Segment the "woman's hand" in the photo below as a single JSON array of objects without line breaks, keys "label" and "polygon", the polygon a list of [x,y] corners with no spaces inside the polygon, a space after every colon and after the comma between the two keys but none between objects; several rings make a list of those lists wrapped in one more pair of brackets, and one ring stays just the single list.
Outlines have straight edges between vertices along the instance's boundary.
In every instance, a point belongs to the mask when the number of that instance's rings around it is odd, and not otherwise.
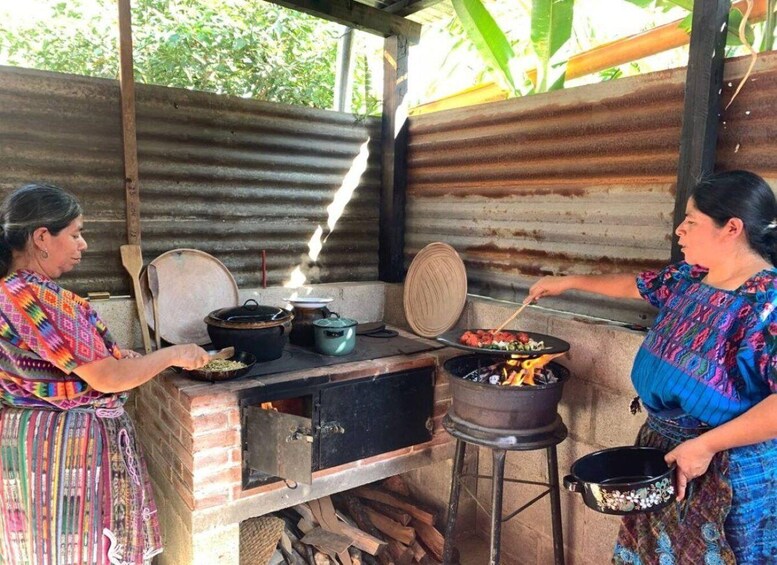
[{"label": "woman's hand", "polygon": [[121,350],[121,358],[124,359],[129,359],[142,357],[142,354],[130,349],[123,349],[125,350]]},{"label": "woman's hand", "polygon": [[703,436],[688,440],[680,444],[674,449],[665,455],[665,461],[670,465],[675,462],[677,466],[676,472],[677,474],[677,500],[680,501],[684,499],[687,485],[690,481],[704,474],[707,470],[715,452],[710,450],[701,439]]},{"label": "woman's hand", "polygon": [[569,278],[562,276],[545,276],[530,287],[528,298],[523,302],[532,302],[546,296],[556,296],[570,289],[571,288]]},{"label": "woman's hand", "polygon": [[204,349],[197,345],[193,344],[185,344],[183,345],[178,345],[167,348],[173,360],[171,365],[177,366],[187,370],[192,370],[197,369],[207,364],[210,360],[210,356]]}]

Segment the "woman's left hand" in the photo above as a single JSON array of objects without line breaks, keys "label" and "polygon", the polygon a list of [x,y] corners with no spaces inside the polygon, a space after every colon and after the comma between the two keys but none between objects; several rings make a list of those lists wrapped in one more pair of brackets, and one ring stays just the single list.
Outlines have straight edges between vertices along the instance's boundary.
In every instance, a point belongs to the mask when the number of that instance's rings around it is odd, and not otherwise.
[{"label": "woman's left hand", "polygon": [[121,351],[121,358],[124,359],[138,358],[143,356],[143,355],[130,349],[126,349]]},{"label": "woman's left hand", "polygon": [[675,462],[677,466],[676,472],[677,474],[677,501],[684,500],[687,485],[690,481],[704,474],[707,470],[715,452],[708,449],[700,437],[688,440],[680,444],[674,449],[665,455],[665,461],[670,465]]}]

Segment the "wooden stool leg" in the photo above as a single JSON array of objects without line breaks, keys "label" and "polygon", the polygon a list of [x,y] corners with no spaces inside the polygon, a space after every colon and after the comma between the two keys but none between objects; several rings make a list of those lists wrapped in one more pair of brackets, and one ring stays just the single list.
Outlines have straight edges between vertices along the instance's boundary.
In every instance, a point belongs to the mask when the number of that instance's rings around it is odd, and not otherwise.
[{"label": "wooden stool leg", "polygon": [[550,491],[550,498],[554,554],[554,565],[565,565],[560,499],[558,470],[556,446],[554,445],[547,448],[548,480]]},{"label": "wooden stool leg", "polygon": [[453,545],[455,525],[458,509],[461,486],[461,476],[466,448],[466,443],[460,439],[457,439],[453,466],[450,497],[446,525],[443,556],[443,564],[448,565],[452,564],[454,546]]},{"label": "wooden stool leg", "polygon": [[502,512],[503,485],[506,450],[498,449],[493,449],[492,490],[492,503],[490,551],[490,565],[499,565],[500,559],[500,551]]}]

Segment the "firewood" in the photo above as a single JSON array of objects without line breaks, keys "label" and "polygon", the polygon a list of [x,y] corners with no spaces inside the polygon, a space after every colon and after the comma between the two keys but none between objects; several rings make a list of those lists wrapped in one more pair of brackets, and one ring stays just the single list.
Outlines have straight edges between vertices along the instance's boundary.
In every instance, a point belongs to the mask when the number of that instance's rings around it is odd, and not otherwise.
[{"label": "firewood", "polygon": [[345,522],[341,522],[341,532],[353,540],[354,546],[360,550],[370,554],[371,555],[376,555],[385,547],[386,542],[371,535]]},{"label": "firewood", "polygon": [[415,529],[417,535],[436,560],[441,561],[442,559],[444,544],[444,537],[435,527],[415,519],[411,522],[411,526]]},{"label": "firewood", "polygon": [[408,525],[412,519],[412,516],[406,512],[402,510],[377,501],[365,499],[367,505],[378,512],[379,512],[400,523],[404,526]]},{"label": "firewood", "polygon": [[385,541],[384,537],[372,523],[367,515],[365,507],[354,495],[344,493],[335,497],[335,500],[342,503],[347,509],[350,516],[361,530],[382,541]]},{"label": "firewood", "polygon": [[321,552],[314,552],[314,561],[315,565],[331,565],[331,561],[329,557],[325,554]]},{"label": "firewood", "polygon": [[381,484],[385,489],[397,494],[407,497],[409,497],[411,494],[410,490],[407,484],[404,480],[400,475],[396,475],[386,478]]},{"label": "firewood", "polygon": [[394,559],[396,565],[411,565],[413,561],[413,552],[407,545],[395,540],[391,540],[388,544],[388,551]]},{"label": "firewood", "polygon": [[298,529],[304,534],[306,534],[312,530],[317,526],[312,523],[305,518],[301,518],[297,524]]},{"label": "firewood", "polygon": [[304,561],[307,565],[315,565],[314,556],[312,547],[299,541],[292,541],[292,546],[295,551],[303,557]]},{"label": "firewood", "polygon": [[414,540],[409,546],[413,553],[415,561],[420,562],[428,555],[425,549],[419,544],[418,540]]},{"label": "firewood", "polygon": [[432,526],[436,523],[434,513],[423,508],[406,498],[396,494],[386,492],[379,489],[366,487],[360,487],[350,491],[354,494],[359,497],[383,503],[405,511],[417,520]]},{"label": "firewood", "polygon": [[302,503],[296,505],[292,508],[304,518],[314,525],[318,525],[318,524],[310,508],[307,504]]},{"label": "firewood", "polygon": [[362,565],[363,562],[362,557],[362,551],[353,546],[349,548],[350,558],[351,556],[352,565]]},{"label": "firewood", "polygon": [[388,517],[370,508],[366,508],[367,515],[374,526],[380,531],[390,537],[407,545],[411,543],[415,540],[416,533],[413,528],[404,526]]}]

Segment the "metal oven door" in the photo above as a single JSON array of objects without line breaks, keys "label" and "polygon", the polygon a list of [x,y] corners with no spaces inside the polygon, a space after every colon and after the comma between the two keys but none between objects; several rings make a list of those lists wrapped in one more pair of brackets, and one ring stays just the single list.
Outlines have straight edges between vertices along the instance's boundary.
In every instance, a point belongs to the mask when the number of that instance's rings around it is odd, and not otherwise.
[{"label": "metal oven door", "polygon": [[287,479],[310,485],[312,479],[314,437],[311,418],[265,409],[255,406],[245,406],[244,411],[244,432],[246,447],[244,456],[249,467],[268,475]]},{"label": "metal oven door", "polygon": [[314,470],[324,469],[429,441],[431,437],[433,405],[434,368],[428,367],[422,369],[383,375],[374,378],[343,382],[322,387],[318,415],[317,437],[318,441],[318,463]]}]

